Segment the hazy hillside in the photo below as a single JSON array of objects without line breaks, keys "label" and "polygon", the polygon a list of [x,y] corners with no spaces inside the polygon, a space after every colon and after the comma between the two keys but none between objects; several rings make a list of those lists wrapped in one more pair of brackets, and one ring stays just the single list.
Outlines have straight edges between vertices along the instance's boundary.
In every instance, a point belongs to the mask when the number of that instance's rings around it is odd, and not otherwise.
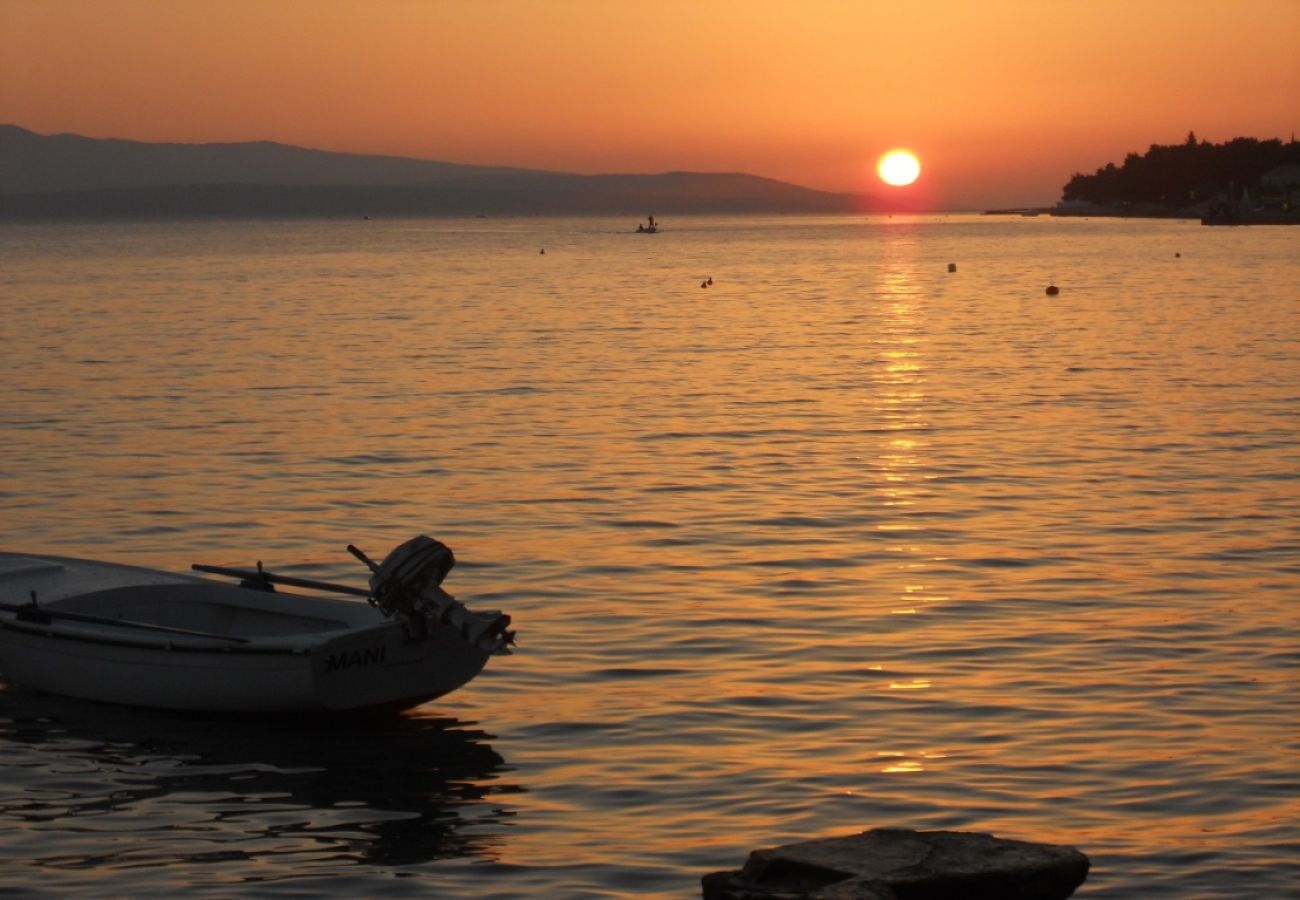
[{"label": "hazy hillside", "polygon": [[150,143],[110,139],[95,139],[67,134],[45,136],[11,125],[0,125],[0,193],[8,194],[202,184],[357,185],[394,185],[427,184],[468,176],[521,173],[527,170],[482,167],[396,157],[327,152],[268,142],[198,144]]},{"label": "hazy hillside", "polygon": [[267,142],[224,144],[156,144],[65,135],[42,136],[13,125],[0,125],[0,214],[7,216],[270,215],[593,213],[663,214],[693,212],[847,212],[886,208],[863,195],[827,193],[754,176],[730,173],[682,173],[591,176],[313,150]]}]

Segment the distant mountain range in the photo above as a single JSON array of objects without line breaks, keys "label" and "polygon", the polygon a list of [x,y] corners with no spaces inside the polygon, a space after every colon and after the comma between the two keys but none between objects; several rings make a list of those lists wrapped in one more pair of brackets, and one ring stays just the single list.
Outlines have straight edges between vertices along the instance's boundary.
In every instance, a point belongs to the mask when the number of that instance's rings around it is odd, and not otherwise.
[{"label": "distant mountain range", "polygon": [[245,215],[359,215],[618,214],[663,216],[678,213],[823,213],[907,211],[867,194],[824,192],[746,174],[677,172],[648,175],[578,175],[518,168],[486,167],[400,157],[329,152],[269,142],[182,144],[87,138],[69,134],[41,135],[14,125],[0,125],[0,218]]}]

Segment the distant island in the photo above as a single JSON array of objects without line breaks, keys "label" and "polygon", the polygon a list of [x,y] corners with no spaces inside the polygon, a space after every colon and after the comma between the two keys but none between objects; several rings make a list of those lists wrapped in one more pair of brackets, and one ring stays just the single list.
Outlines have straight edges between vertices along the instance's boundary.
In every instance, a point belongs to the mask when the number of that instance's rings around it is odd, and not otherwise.
[{"label": "distant island", "polygon": [[1300,145],[1292,135],[1290,142],[1239,137],[1221,144],[1198,141],[1193,131],[1182,145],[1152,145],[1145,154],[1129,153],[1119,167],[1111,162],[1091,175],[1075,174],[1063,188],[1062,202],[1051,211],[1057,215],[1120,215],[1200,218],[1207,224],[1300,223]]},{"label": "distant island", "polygon": [[690,213],[829,213],[906,212],[910,209],[869,194],[824,192],[747,174],[675,172],[645,175],[581,175],[516,168],[478,166],[386,156],[328,152],[269,142],[174,144],[88,138],[75,135],[41,135],[14,125],[0,125],[0,219],[44,218],[234,216],[514,215],[626,214],[638,221],[650,213],[660,216]]}]

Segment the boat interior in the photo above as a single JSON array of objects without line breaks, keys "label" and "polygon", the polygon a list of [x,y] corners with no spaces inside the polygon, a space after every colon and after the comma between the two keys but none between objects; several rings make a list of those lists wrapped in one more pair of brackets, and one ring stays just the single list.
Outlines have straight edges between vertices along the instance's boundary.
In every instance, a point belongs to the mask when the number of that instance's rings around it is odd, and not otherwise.
[{"label": "boat interior", "polygon": [[343,631],[362,625],[375,624],[383,618],[365,603],[255,590],[221,583],[192,583],[116,587],[66,598],[48,603],[48,609],[166,627],[248,638],[270,638]]}]

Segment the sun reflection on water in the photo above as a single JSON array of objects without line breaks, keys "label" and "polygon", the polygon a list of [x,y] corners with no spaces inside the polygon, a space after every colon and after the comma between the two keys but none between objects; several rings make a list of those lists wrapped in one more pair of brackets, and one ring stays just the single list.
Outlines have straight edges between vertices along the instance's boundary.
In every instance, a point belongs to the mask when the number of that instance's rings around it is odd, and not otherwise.
[{"label": "sun reflection on water", "polygon": [[[919,532],[922,527],[920,512],[925,495],[923,474],[930,444],[921,434],[928,428],[925,349],[927,344],[926,299],[919,280],[914,243],[905,237],[888,243],[874,289],[879,315],[874,343],[876,355],[871,377],[871,401],[878,437],[873,485],[881,515],[874,527],[877,532],[904,534]],[[914,584],[903,584],[895,594],[903,604],[888,611],[895,616],[916,616],[922,609],[913,595],[924,588]],[[894,551],[911,556],[918,551],[915,546],[901,546]],[[894,688],[916,690],[930,685],[926,684],[890,685]],[[905,571],[916,563],[909,561],[899,566]]]},{"label": "sun reflection on water", "polygon": [[[886,508],[914,507],[917,497],[917,471],[926,445],[915,433],[925,428],[924,411],[926,401],[923,351],[925,343],[924,303],[917,277],[914,246],[910,239],[901,238],[886,245],[886,256],[875,289],[881,312],[874,341],[877,351],[871,377],[871,397],[877,426],[886,434],[877,453],[877,492]],[[889,521],[880,523],[880,530],[903,530],[911,526],[905,522]]]},{"label": "sun reflection on water", "polygon": [[926,679],[915,679],[905,682],[897,681],[888,683],[888,690],[912,691],[929,689],[932,685],[930,680]]}]

